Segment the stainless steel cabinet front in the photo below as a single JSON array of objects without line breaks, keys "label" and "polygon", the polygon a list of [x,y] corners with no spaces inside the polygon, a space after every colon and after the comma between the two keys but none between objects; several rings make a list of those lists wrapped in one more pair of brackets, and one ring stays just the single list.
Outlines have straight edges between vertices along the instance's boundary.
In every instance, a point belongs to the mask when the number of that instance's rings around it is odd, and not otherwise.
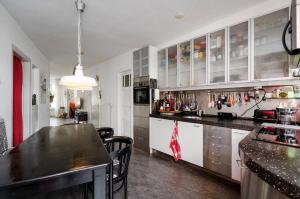
[{"label": "stainless steel cabinet front", "polygon": [[231,177],[231,129],[220,127],[205,125],[204,126],[204,167],[208,169],[228,177]]}]

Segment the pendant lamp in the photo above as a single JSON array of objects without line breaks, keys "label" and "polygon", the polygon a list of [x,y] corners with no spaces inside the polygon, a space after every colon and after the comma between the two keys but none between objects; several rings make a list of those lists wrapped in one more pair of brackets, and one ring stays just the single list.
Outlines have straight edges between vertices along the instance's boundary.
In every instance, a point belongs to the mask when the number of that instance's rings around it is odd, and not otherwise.
[{"label": "pendant lamp", "polygon": [[84,77],[82,62],[82,57],[81,36],[82,32],[81,21],[81,16],[84,11],[85,7],[85,3],[81,0],[77,0],[76,2],[76,6],[78,13],[78,65],[75,66],[74,70],[73,75],[67,76],[63,76],[60,81],[59,84],[63,86],[65,86],[69,89],[82,90],[92,90],[92,86],[93,87],[97,86],[97,83],[95,79],[91,77],[85,76]]}]

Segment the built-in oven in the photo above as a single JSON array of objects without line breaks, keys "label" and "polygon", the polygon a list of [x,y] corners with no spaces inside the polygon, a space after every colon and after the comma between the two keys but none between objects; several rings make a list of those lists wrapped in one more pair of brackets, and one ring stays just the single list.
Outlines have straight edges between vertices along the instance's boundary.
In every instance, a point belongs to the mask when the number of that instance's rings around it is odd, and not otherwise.
[{"label": "built-in oven", "polygon": [[134,104],[139,105],[145,104],[146,106],[146,104],[150,104],[150,88],[149,86],[146,86],[142,87],[134,87]]}]

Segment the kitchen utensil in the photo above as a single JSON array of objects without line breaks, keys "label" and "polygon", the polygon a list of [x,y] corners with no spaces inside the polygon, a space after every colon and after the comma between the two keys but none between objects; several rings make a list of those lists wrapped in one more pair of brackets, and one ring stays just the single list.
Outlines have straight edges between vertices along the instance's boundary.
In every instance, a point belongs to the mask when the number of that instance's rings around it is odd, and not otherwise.
[{"label": "kitchen utensil", "polygon": [[222,104],[225,104],[227,100],[227,96],[224,94],[221,95],[221,100]]},{"label": "kitchen utensil", "polygon": [[215,106],[215,95],[212,95],[211,108],[214,108]]},{"label": "kitchen utensil", "polygon": [[211,94],[209,92],[208,97],[208,108],[211,108]]},{"label": "kitchen utensil", "polygon": [[249,102],[250,101],[250,97],[248,92],[246,93],[244,93],[244,98],[245,102]]},{"label": "kitchen utensil", "polygon": [[217,109],[220,110],[222,109],[222,102],[220,97],[217,102]]}]

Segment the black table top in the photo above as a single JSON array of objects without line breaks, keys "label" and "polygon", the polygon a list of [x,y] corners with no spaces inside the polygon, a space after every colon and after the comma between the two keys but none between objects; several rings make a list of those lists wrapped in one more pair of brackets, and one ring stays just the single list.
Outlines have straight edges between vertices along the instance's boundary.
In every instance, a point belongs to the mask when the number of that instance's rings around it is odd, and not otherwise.
[{"label": "black table top", "polygon": [[93,169],[105,166],[110,163],[111,159],[103,145],[93,125],[89,124],[80,124],[76,125],[69,125],[57,127],[46,127],[41,129],[22,143],[0,158],[0,189],[14,185],[19,185],[34,182],[48,178],[53,178],[62,175],[85,170]]}]

